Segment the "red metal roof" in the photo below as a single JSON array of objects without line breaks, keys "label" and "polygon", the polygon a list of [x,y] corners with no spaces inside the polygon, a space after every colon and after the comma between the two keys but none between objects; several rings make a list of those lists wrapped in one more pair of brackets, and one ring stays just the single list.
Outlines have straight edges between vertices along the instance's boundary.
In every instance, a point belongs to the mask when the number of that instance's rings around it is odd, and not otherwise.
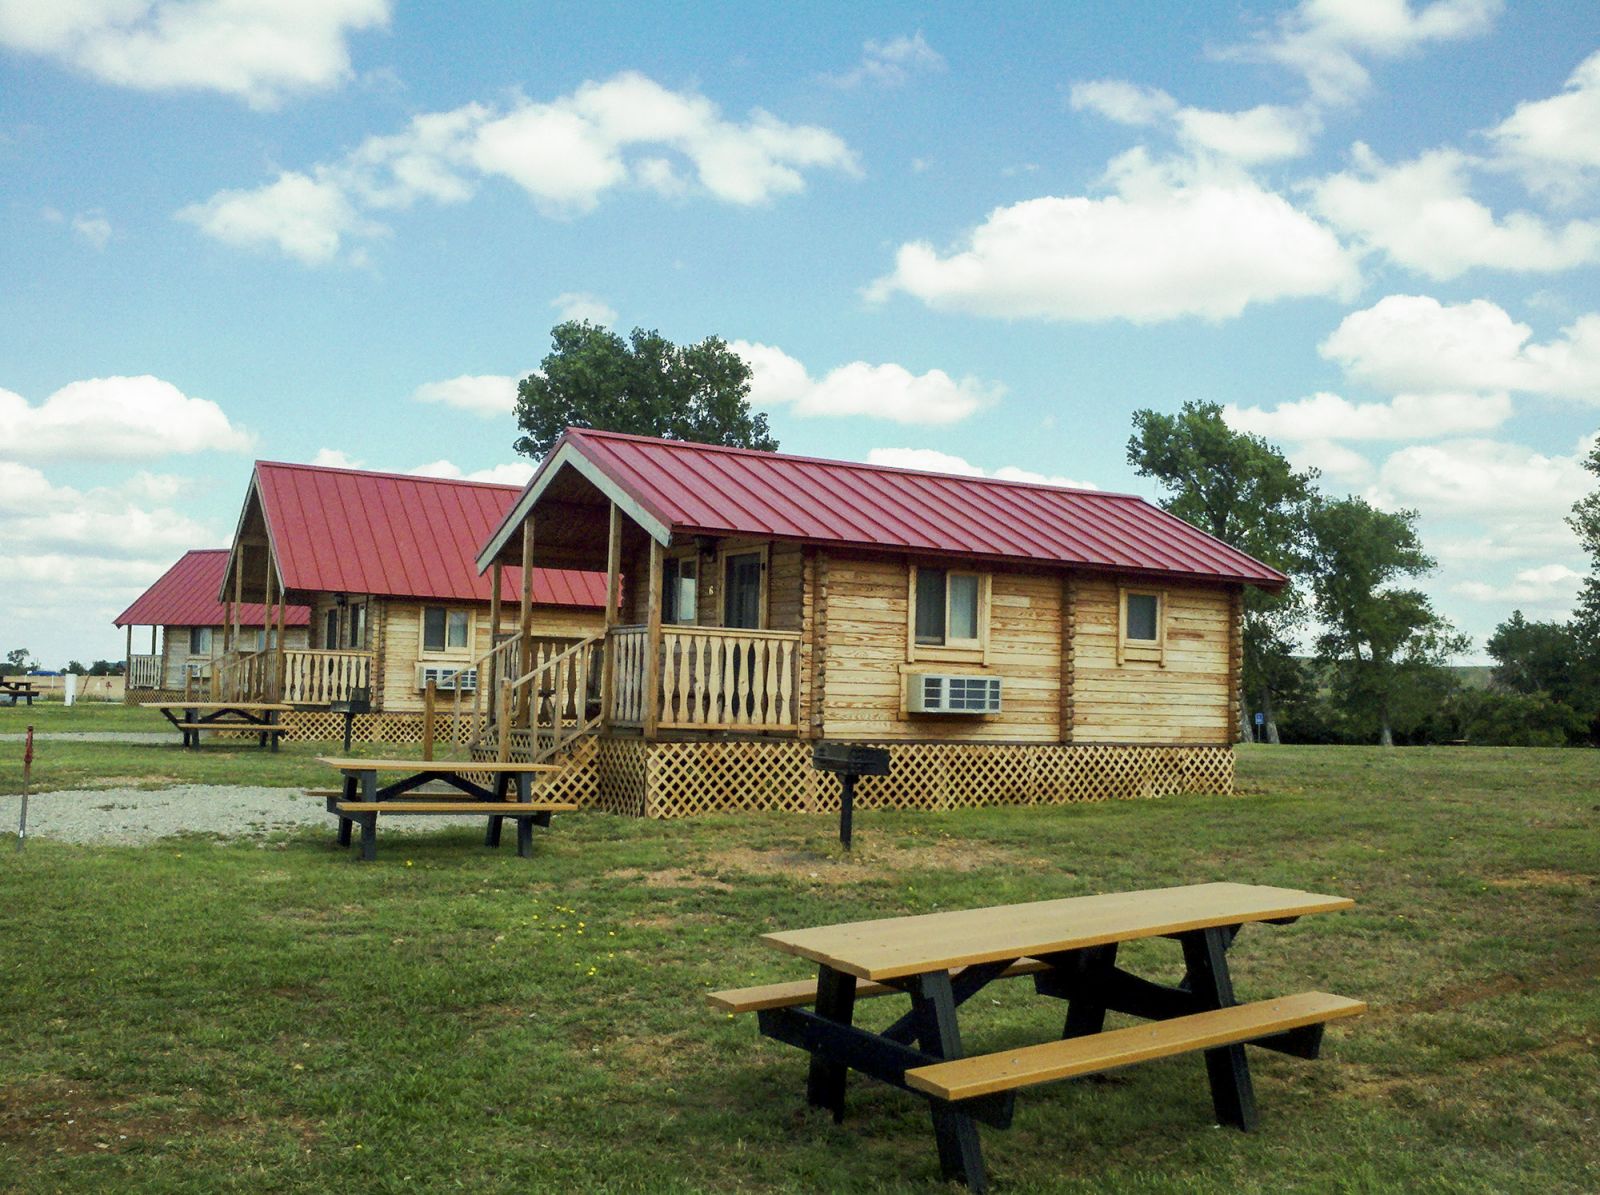
[{"label": "red metal roof", "polygon": [[894,549],[1046,562],[1129,572],[1187,576],[1276,587],[1285,581],[1284,575],[1137,496],[901,469],[573,428],[566,431],[546,462],[568,443],[666,526],[689,533],[744,534]]},{"label": "red metal roof", "polygon": [[[499,523],[521,490],[515,486],[270,462],[256,462],[255,479],[282,578],[286,589],[489,602],[491,578],[477,575],[473,559],[479,545]],[[534,602],[546,605],[604,607],[605,576],[573,570],[540,569],[534,573]],[[520,572],[506,569],[501,592],[503,601],[519,601]]]},{"label": "red metal roof", "polygon": [[[225,608],[218,598],[229,555],[228,549],[190,550],[114,621],[114,626],[221,626],[225,624]],[[257,628],[266,624],[265,612],[260,604],[241,605],[241,626]],[[304,626],[309,623],[309,609],[298,606],[287,606],[285,610],[285,625]]]}]

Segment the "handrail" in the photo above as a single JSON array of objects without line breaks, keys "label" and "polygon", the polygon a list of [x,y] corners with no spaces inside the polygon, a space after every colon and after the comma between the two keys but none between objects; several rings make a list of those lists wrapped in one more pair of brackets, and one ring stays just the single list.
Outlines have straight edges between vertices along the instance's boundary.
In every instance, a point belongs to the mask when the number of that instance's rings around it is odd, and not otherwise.
[{"label": "handrail", "polygon": [[[739,730],[750,732],[785,732],[799,729],[798,693],[800,632],[677,625],[662,626],[659,641],[660,663],[657,690],[651,697],[657,704],[657,726],[662,729]],[[646,714],[645,667],[649,650],[647,628],[640,625],[612,629],[614,689],[612,723],[623,726],[643,726]]]},{"label": "handrail", "polygon": [[283,679],[280,700],[294,704],[321,705],[348,699],[353,689],[369,687],[375,653],[369,650],[293,648],[283,651]]},{"label": "handrail", "polygon": [[156,654],[132,655],[128,660],[127,679],[128,687],[135,689],[163,689],[163,656]]},{"label": "handrail", "polygon": [[591,702],[591,692],[597,679],[598,647],[604,643],[603,636],[586,637],[544,659],[533,668],[503,685],[508,702],[498,723],[501,755],[507,757],[514,711],[525,711],[526,727],[530,732],[529,762],[542,763],[552,759],[575,740],[593,729],[601,719],[598,702]]}]

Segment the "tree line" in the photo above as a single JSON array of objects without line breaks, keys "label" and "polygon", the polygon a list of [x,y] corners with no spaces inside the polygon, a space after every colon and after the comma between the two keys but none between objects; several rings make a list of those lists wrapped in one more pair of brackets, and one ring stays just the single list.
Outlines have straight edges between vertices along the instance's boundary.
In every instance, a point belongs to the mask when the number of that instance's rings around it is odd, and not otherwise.
[{"label": "tree line", "polygon": [[[1594,565],[1571,621],[1528,622],[1518,610],[1498,626],[1486,645],[1495,663],[1487,685],[1470,685],[1445,664],[1470,644],[1414,584],[1437,566],[1420,541],[1415,510],[1381,511],[1356,495],[1332,498],[1319,491],[1317,470],[1296,471],[1279,450],[1260,437],[1229,428],[1218,404],[1189,402],[1175,415],[1139,409],[1126,452],[1130,465],[1165,488],[1164,508],[1288,575],[1280,592],[1246,589],[1240,735],[1264,740],[1333,743],[1457,742],[1549,746],[1600,742],[1600,490],[1576,504],[1569,520]],[[1599,446],[1585,464],[1600,477]]]}]

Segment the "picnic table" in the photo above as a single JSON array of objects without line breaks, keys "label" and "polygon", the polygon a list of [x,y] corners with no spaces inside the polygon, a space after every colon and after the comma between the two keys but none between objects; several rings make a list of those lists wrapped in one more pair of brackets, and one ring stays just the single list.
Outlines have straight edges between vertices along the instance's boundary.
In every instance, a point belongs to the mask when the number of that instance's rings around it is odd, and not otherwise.
[{"label": "picnic table", "polygon": [[254,733],[258,736],[258,747],[268,747],[276,753],[280,739],[288,729],[279,723],[279,715],[294,709],[290,704],[259,702],[185,701],[140,703],[142,707],[160,712],[182,734],[182,747],[199,749],[201,733],[213,732]]},{"label": "picnic table", "polygon": [[31,707],[35,698],[40,695],[40,690],[28,680],[14,681],[0,677],[0,698],[9,698],[9,704],[14,707],[21,698]]},{"label": "picnic table", "polygon": [[[498,847],[503,821],[509,817],[517,822],[519,857],[532,857],[532,827],[548,827],[553,813],[576,811],[576,803],[533,799],[532,780],[538,774],[556,771],[556,765],[473,760],[453,761],[318,757],[319,761],[342,772],[342,788],[323,792],[328,812],[339,817],[338,844],[348,848],[355,822],[362,826],[362,860],[375,860],[378,815],[436,816],[482,814],[488,817],[485,846]],[[421,794],[415,791],[432,782],[441,782],[453,791]],[[380,786],[379,774],[397,777]]]},{"label": "picnic table", "polygon": [[[810,1052],[807,1101],[843,1120],[847,1071],[854,1070],[928,1100],[943,1174],[981,1192],[986,1182],[976,1124],[1009,1127],[1017,1090],[1192,1051],[1203,1051],[1216,1117],[1221,1123],[1249,1131],[1258,1121],[1245,1043],[1307,1059],[1318,1057],[1325,1023],[1366,1011],[1363,1002],[1316,991],[1242,1004],[1235,999],[1226,953],[1240,927],[1255,922],[1284,925],[1304,916],[1350,908],[1349,898],[1237,883],[1212,883],[849,923],[764,934],[761,942],[817,964],[817,979],[711,993],[708,1002],[726,1013],[757,1012],[761,1034]],[[968,1055],[958,1012],[993,981],[1030,976],[1036,994],[1067,1002],[1060,1039]],[[1119,944],[1145,938],[1175,939],[1187,972],[1177,986],[1151,982],[1116,965]],[[853,1024],[858,998],[909,995],[910,1010],[882,1030],[870,1031]],[[1127,1013],[1153,1023],[1105,1030],[1106,1012]]]}]

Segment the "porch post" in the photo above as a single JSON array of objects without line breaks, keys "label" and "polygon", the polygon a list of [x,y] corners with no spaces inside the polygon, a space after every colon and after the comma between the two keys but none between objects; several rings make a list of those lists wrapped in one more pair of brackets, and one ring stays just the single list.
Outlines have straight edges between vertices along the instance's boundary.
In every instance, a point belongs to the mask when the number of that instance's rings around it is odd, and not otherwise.
[{"label": "porch post", "polygon": [[261,693],[259,700],[276,700],[276,696],[272,691],[277,669],[273,668],[270,680],[265,666],[268,658],[266,650],[272,637],[273,625],[272,614],[272,565],[270,549],[264,552],[263,598],[261,638],[262,644],[261,657],[258,661]]},{"label": "porch post", "polygon": [[[519,677],[524,676],[530,671],[532,662],[531,632],[532,626],[533,556],[535,538],[534,519],[531,511],[523,525],[522,550],[522,588],[520,602],[520,656]],[[531,712],[529,687],[524,685],[517,712],[520,720],[527,720],[520,716]]]},{"label": "porch post", "polygon": [[485,729],[493,720],[498,691],[498,656],[495,652],[499,645],[496,641],[500,631],[503,575],[503,566],[498,556],[491,567],[490,628],[490,647],[489,668],[486,686],[480,685],[480,691],[487,694],[487,715],[484,727],[474,729],[473,734]]},{"label": "porch post", "polygon": [[233,638],[232,643],[235,652],[239,652],[242,635],[240,622],[241,618],[243,574],[247,552],[241,543],[238,565],[234,571],[234,590],[232,612]]},{"label": "porch post", "polygon": [[277,653],[275,670],[276,682],[276,700],[282,701],[286,692],[286,597],[281,575],[276,573],[276,565],[274,569],[277,579],[277,597],[276,628]]},{"label": "porch post", "polygon": [[659,681],[661,641],[661,596],[665,548],[651,536],[649,544],[650,551],[648,579],[647,622],[644,687],[643,736],[648,741],[657,737],[660,708]]},{"label": "porch post", "polygon": [[126,629],[126,642],[124,675],[125,679],[125,698],[132,687],[131,644],[133,624],[129,623]]},{"label": "porch post", "polygon": [[617,623],[617,610],[620,594],[621,512],[613,501],[609,509],[608,551],[607,556],[607,580],[604,616],[604,635],[602,651],[601,700],[602,726],[609,731],[613,717],[614,669],[614,656],[612,631]]}]

